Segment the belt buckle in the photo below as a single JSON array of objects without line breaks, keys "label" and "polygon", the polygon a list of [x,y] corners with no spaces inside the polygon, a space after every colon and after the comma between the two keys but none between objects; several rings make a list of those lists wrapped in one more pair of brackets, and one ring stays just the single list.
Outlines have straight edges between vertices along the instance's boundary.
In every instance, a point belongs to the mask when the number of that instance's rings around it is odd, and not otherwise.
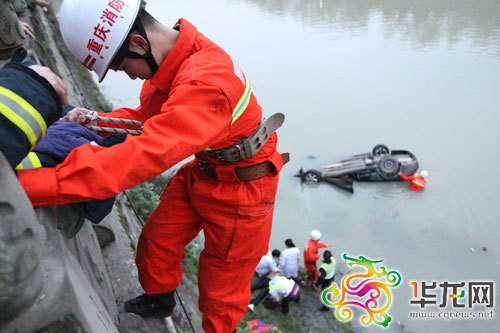
[{"label": "belt buckle", "polygon": [[214,178],[218,178],[217,177],[214,165],[213,167],[210,162],[200,158],[198,158],[198,165],[201,171],[205,173],[209,176]]},{"label": "belt buckle", "polygon": [[243,159],[242,149],[240,145],[241,144],[236,144],[234,145],[236,148],[238,152],[239,157],[240,158],[234,161],[235,162],[239,161]]},{"label": "belt buckle", "polygon": [[231,163],[237,162],[241,160],[243,158],[242,153],[242,147],[237,143],[230,147],[222,149],[218,151],[217,152],[217,158],[223,161]]},{"label": "belt buckle", "polygon": [[208,161],[204,160],[200,158],[198,160],[198,164],[201,170],[204,171],[209,171],[207,170],[211,168],[211,166]]}]

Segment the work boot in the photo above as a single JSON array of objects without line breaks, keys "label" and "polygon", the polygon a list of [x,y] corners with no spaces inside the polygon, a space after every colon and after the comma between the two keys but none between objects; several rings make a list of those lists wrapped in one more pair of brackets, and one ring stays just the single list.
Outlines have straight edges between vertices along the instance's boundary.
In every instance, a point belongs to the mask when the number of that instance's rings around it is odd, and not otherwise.
[{"label": "work boot", "polygon": [[166,317],[170,316],[176,304],[174,297],[174,292],[169,293],[149,295],[144,294],[128,301],[124,303],[124,308],[125,312],[135,313],[143,317],[157,316]]}]

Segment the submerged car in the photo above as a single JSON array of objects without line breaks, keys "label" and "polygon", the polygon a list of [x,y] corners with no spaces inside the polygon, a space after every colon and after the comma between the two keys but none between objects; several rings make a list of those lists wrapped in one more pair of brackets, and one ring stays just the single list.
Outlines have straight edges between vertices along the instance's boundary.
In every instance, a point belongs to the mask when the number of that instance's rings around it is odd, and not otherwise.
[{"label": "submerged car", "polygon": [[344,160],[317,169],[311,169],[306,171],[300,170],[298,175],[302,181],[310,183],[317,183],[324,181],[353,193],[353,189],[352,184],[354,180],[361,181],[389,181],[400,180],[399,173],[410,175],[417,171],[418,167],[418,162],[415,156],[411,152],[404,150],[390,150],[386,145],[378,144],[373,148],[371,153],[360,154]]}]

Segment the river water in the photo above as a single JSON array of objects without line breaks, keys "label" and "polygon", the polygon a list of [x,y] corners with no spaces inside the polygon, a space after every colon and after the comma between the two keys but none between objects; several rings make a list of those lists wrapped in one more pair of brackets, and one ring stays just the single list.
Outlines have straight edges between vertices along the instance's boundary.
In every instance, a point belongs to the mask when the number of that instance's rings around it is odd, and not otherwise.
[{"label": "river water", "polygon": [[[410,319],[410,312],[423,311],[442,313],[491,311],[480,304],[462,309],[427,306],[423,309],[409,303],[413,296],[410,281],[449,282],[499,281],[500,271],[500,179],[497,174],[500,160],[500,130],[500,2],[496,0],[357,0],[269,0],[151,1],[147,5],[157,18],[171,27],[179,17],[187,18],[234,57],[254,86],[254,91],[267,116],[277,111],[286,113],[286,120],[279,132],[279,151],[291,153],[291,162],[284,167],[278,192],[270,247],[283,249],[285,238],[292,238],[302,250],[311,229],[320,229],[323,241],[334,244],[331,249],[341,268],[347,267],[341,255],[384,260],[383,265],[400,273],[403,282],[393,290],[390,313],[393,321],[386,330],[374,324],[366,328],[355,317],[351,322],[359,331],[454,332],[499,332],[498,310],[492,319]],[[421,193],[412,193],[405,182],[379,183],[354,183],[355,193],[351,195],[327,184],[316,186],[303,185],[294,176],[300,168],[320,167],[353,154],[368,152],[378,143],[385,143],[389,148],[410,150],[418,157],[421,168],[429,170],[428,187]],[[125,74],[110,73],[100,87],[115,106],[137,107],[141,81],[129,81]],[[440,303],[443,292],[438,286],[433,292]],[[495,291],[493,312],[500,299],[500,292]]]}]

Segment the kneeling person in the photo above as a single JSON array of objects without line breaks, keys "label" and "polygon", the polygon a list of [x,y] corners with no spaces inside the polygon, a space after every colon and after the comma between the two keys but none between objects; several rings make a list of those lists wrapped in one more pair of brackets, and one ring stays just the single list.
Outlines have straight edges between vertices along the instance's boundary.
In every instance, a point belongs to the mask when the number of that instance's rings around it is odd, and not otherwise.
[{"label": "kneeling person", "polygon": [[287,314],[289,311],[289,303],[294,300],[297,304],[300,300],[300,289],[296,282],[292,279],[287,278],[282,276],[275,276],[269,283],[269,294],[272,299],[277,303],[281,302],[281,310],[283,314]]}]

